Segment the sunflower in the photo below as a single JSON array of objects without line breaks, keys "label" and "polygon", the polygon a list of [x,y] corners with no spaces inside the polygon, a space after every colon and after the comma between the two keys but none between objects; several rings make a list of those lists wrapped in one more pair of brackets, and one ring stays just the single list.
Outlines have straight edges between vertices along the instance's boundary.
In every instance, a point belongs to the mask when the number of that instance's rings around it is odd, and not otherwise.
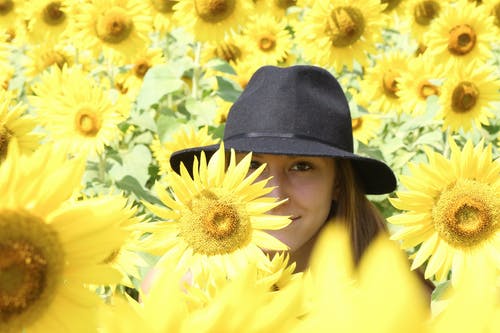
[{"label": "sunflower", "polygon": [[27,59],[24,63],[25,69],[25,76],[30,80],[34,78],[51,66],[55,65],[61,69],[65,65],[69,67],[75,64],[74,51],[60,44],[48,45],[39,45],[31,44],[26,52]]},{"label": "sunflower", "polygon": [[236,31],[239,26],[245,23],[245,21],[251,13],[252,7],[252,0],[180,0],[174,7],[174,18],[179,25],[183,27],[188,31],[193,33],[195,39],[201,41],[215,41],[224,39],[225,35],[232,31]]},{"label": "sunflower", "polygon": [[[201,63],[204,64],[215,58],[220,58],[233,65],[238,62],[247,59],[253,51],[243,41],[242,34],[232,33],[230,34],[226,34],[223,40],[211,41],[205,43],[201,53]],[[211,74],[207,71],[207,76]]]},{"label": "sunflower", "polygon": [[309,311],[292,332],[411,332],[418,333],[424,331],[424,323],[428,318],[426,299],[416,276],[408,268],[408,262],[403,252],[382,233],[370,244],[356,269],[352,260],[350,242],[348,232],[340,220],[325,225],[311,256],[311,264],[309,270],[304,273],[304,279],[307,283],[305,296],[311,303]]},{"label": "sunflower", "polygon": [[182,271],[190,271],[194,278],[205,269],[219,270],[230,278],[240,269],[250,262],[261,263],[268,260],[261,248],[272,250],[286,250],[287,246],[264,231],[283,228],[291,222],[287,217],[268,215],[264,213],[282,203],[270,197],[262,197],[270,192],[272,188],[265,187],[267,180],[252,183],[264,169],[260,168],[247,177],[251,159],[251,153],[237,164],[234,151],[230,154],[228,167],[226,171],[226,158],[223,143],[207,164],[204,153],[202,153],[200,163],[196,160],[193,166],[193,179],[182,164],[180,175],[174,172],[167,173],[167,181],[175,197],[173,198],[161,185],[155,187],[160,199],[168,208],[145,203],[148,209],[166,221],[146,224],[143,230],[149,230],[152,234],[145,242],[145,248],[160,254],[164,254],[164,258],[176,258],[178,268]]},{"label": "sunflower", "polygon": [[250,20],[243,29],[243,39],[245,44],[254,51],[250,56],[256,59],[255,61],[265,64],[275,65],[286,58],[287,52],[291,51],[292,45],[292,41],[290,33],[286,28],[286,23],[283,21],[279,22],[271,14],[264,14],[259,16],[252,16]]},{"label": "sunflower", "polygon": [[216,115],[214,121],[215,124],[220,125],[218,124],[223,124],[226,122],[229,111],[233,103],[222,99],[217,97],[216,102],[217,106]]},{"label": "sunflower", "polygon": [[471,130],[473,124],[480,128],[482,124],[489,125],[488,118],[494,118],[493,107],[493,102],[500,100],[500,80],[497,74],[495,74],[496,68],[490,65],[473,62],[467,66],[458,68],[448,76],[442,87],[442,94],[439,100],[441,107],[436,116],[444,121],[443,126],[443,131],[449,129],[452,131],[458,131],[461,127],[466,131]]},{"label": "sunflower", "polygon": [[24,6],[23,10],[24,18],[27,22],[27,36],[30,42],[30,43],[37,44],[41,43],[49,45],[53,43],[58,42],[63,38],[67,30],[70,19],[68,16],[68,8],[71,3],[67,0],[34,0],[28,5]]},{"label": "sunflower", "polygon": [[17,29],[21,24],[22,19],[19,13],[23,5],[24,0],[2,0],[0,3],[0,30],[6,30],[10,34],[14,34]]},{"label": "sunflower", "polygon": [[498,31],[499,28],[500,30],[500,1],[498,0],[483,0],[482,2],[485,7],[486,5],[487,10],[489,11],[490,15],[494,17],[494,23],[496,26]]},{"label": "sunflower", "polygon": [[122,96],[105,90],[81,68],[75,66],[69,68],[65,67],[61,70],[57,67],[41,75],[41,80],[32,86],[34,95],[29,97],[30,102],[36,109],[38,118],[52,139],[68,146],[70,152],[78,154],[101,153],[106,145],[109,145],[121,137],[121,132],[117,125],[127,118],[130,107],[129,100]]},{"label": "sunflower", "polygon": [[426,53],[410,60],[405,71],[402,71],[398,80],[398,90],[396,93],[401,102],[401,109],[406,113],[414,115],[420,115],[425,113],[427,109],[427,99],[431,96],[440,96],[441,88],[439,82],[443,80],[446,75],[442,65],[434,63],[432,59]]},{"label": "sunflower", "polygon": [[75,10],[75,21],[74,28],[70,34],[73,40],[80,49],[91,49],[96,56],[103,52],[104,56],[112,61],[120,64],[129,63],[138,50],[144,49],[149,45],[148,34],[151,30],[151,21],[146,2],[139,0],[93,0],[90,2],[79,3]]},{"label": "sunflower", "polygon": [[381,40],[381,32],[387,18],[382,12],[385,6],[377,0],[364,1],[360,0],[342,0],[333,2],[329,0],[317,0],[311,10],[305,13],[303,20],[296,24],[296,42],[301,47],[304,60],[327,67],[332,67],[340,73],[345,65],[351,71],[355,60],[362,65],[367,65],[367,53],[376,53],[375,43]]},{"label": "sunflower", "polygon": [[369,110],[376,113],[402,112],[401,106],[402,102],[397,93],[399,90],[399,81],[401,74],[407,70],[407,60],[408,56],[398,50],[381,55],[376,61],[375,65],[366,69],[365,75],[360,83],[360,89],[367,100],[371,101],[369,105]]},{"label": "sunflower", "polygon": [[18,143],[21,153],[26,153],[33,152],[40,144],[42,134],[33,132],[37,124],[35,117],[24,114],[28,106],[20,103],[13,105],[14,100],[10,91],[6,91],[0,90],[0,165],[7,154],[7,149],[10,141],[15,138]]},{"label": "sunflower", "polygon": [[427,52],[439,63],[447,63],[451,66],[460,66],[474,60],[487,61],[492,55],[492,51],[491,44],[497,40],[497,34],[493,22],[493,18],[486,10],[484,6],[478,6],[465,0],[460,0],[455,3],[447,6],[443,9],[443,13],[433,21],[431,28],[424,37],[424,41],[427,47]]},{"label": "sunflower", "polygon": [[431,24],[442,12],[444,7],[448,5],[447,3],[443,4],[443,1],[433,0],[410,0],[403,3],[404,11],[404,18],[409,22],[411,35],[420,42],[423,43],[422,36],[431,28]]},{"label": "sunflower", "polygon": [[179,1],[175,0],[150,0],[149,4],[151,15],[153,19],[153,29],[161,34],[164,34],[169,32],[177,25],[173,18],[173,12],[174,14],[173,6]]},{"label": "sunflower", "polygon": [[149,48],[137,53],[131,60],[132,68],[128,71],[122,74],[122,77],[117,80],[122,83],[122,88],[133,100],[137,96],[144,81],[144,77],[149,69],[154,66],[160,64],[164,64],[166,61],[161,48]]},{"label": "sunflower", "polygon": [[391,198],[390,202],[398,209],[408,211],[391,217],[387,220],[392,224],[400,225],[401,229],[393,234],[392,239],[402,240],[402,246],[407,249],[419,245],[413,257],[412,270],[427,262],[425,273],[426,279],[435,276],[438,281],[445,281],[451,269],[453,282],[467,266],[468,261],[477,261],[481,257],[487,257],[496,261],[497,268],[500,267],[500,199],[498,195],[500,188],[500,162],[492,159],[491,144],[484,149],[482,143],[474,147],[469,139],[462,150],[450,138],[451,157],[448,159],[426,147],[429,164],[409,165],[412,176],[401,176],[401,183],[406,187],[406,191],[397,191],[397,198]]},{"label": "sunflower", "polygon": [[171,170],[170,163],[170,157],[173,152],[180,150],[194,147],[205,146],[217,143],[220,140],[214,138],[208,134],[208,126],[205,126],[197,130],[191,127],[181,127],[173,133],[168,141],[161,143],[158,137],[154,139],[150,147],[153,153],[154,158],[157,160],[160,167],[160,173],[165,174]]},{"label": "sunflower", "polygon": [[382,121],[379,116],[371,114],[365,114],[357,117],[352,118],[352,129],[354,138],[359,141],[366,145],[371,139],[377,135],[380,130],[382,125]]},{"label": "sunflower", "polygon": [[88,332],[95,330],[96,324],[95,308],[101,301],[95,292],[89,290],[87,284],[110,284],[118,282],[121,274],[102,262],[113,249],[120,246],[123,236],[120,225],[133,216],[134,212],[127,208],[126,199],[120,196],[111,196],[102,198],[68,202],[73,192],[78,189],[85,168],[84,160],[79,158],[68,160],[66,150],[48,143],[43,145],[31,155],[21,155],[14,140],[9,149],[7,157],[0,167],[0,271],[0,332],[60,332],[65,331]]}]

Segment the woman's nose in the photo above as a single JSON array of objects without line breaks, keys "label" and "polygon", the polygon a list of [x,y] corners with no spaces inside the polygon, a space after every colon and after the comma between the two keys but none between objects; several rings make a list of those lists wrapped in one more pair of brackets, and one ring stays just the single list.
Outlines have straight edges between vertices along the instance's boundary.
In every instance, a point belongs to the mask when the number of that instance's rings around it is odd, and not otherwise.
[{"label": "woman's nose", "polygon": [[280,200],[287,198],[286,187],[284,176],[280,174],[277,172],[269,172],[269,176],[271,176],[271,178],[268,182],[267,186],[269,187],[273,187],[273,189],[268,195],[268,196],[276,198]]}]

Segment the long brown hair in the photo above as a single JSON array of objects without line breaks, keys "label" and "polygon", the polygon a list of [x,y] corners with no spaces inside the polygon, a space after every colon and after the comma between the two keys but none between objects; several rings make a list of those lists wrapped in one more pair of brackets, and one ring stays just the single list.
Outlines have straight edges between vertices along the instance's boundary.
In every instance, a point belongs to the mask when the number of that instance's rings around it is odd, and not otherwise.
[{"label": "long brown hair", "polygon": [[387,229],[384,218],[377,208],[370,202],[366,196],[362,186],[357,180],[357,176],[349,160],[336,159],[336,178],[339,194],[337,199],[331,212],[331,218],[335,218],[346,223],[351,239],[351,244],[354,262],[357,264],[366,248],[379,232],[387,232]]}]

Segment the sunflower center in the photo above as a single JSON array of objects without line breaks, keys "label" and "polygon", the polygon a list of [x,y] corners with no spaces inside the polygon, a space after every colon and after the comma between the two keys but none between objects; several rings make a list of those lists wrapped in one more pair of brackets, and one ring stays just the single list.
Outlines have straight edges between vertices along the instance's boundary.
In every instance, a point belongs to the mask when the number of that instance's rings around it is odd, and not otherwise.
[{"label": "sunflower center", "polygon": [[462,179],[451,185],[441,194],[432,211],[432,215],[435,227],[441,238],[451,245],[456,247],[463,248],[472,247],[480,244],[484,241],[488,240],[499,228],[500,204],[497,194],[491,186],[474,180]]},{"label": "sunflower center", "polygon": [[68,63],[68,61],[65,55],[60,52],[56,51],[51,51],[44,54],[43,57],[44,68],[47,68],[55,64],[56,65],[57,65],[61,70],[64,65]]},{"label": "sunflower center", "polygon": [[276,41],[274,37],[272,36],[262,36],[259,40],[258,44],[260,49],[265,52],[267,52],[271,51],[275,48],[276,44]]},{"label": "sunflower center", "polygon": [[90,137],[94,137],[98,133],[101,128],[101,118],[93,111],[85,108],[78,111],[75,117],[75,126],[76,130],[82,134],[82,135]]},{"label": "sunflower center", "polygon": [[180,235],[196,253],[211,255],[230,253],[244,246],[248,243],[250,236],[250,223],[245,208],[229,199],[221,197],[210,191],[204,190],[197,196],[193,198],[189,206],[182,215],[180,222]]},{"label": "sunflower center", "polygon": [[440,10],[440,6],[438,2],[434,1],[422,1],[415,5],[413,14],[416,23],[423,26],[428,26],[434,18],[438,16]]},{"label": "sunflower center", "polygon": [[158,11],[162,13],[172,13],[173,11],[173,7],[177,2],[178,1],[166,0],[151,0],[151,2],[154,8]]},{"label": "sunflower center", "polygon": [[225,43],[216,48],[214,52],[215,56],[223,59],[228,62],[232,61],[235,62],[241,57],[241,51],[236,45],[228,43]]},{"label": "sunflower center", "polygon": [[479,96],[479,90],[475,84],[467,81],[463,81],[458,84],[454,89],[452,95],[452,101],[451,105],[454,112],[461,113],[465,113],[472,109],[475,105]]},{"label": "sunflower center", "polygon": [[456,26],[450,30],[448,44],[448,49],[452,54],[457,55],[464,55],[470,52],[474,48],[476,41],[476,34],[473,29],[468,25],[464,24]]},{"label": "sunflower center", "polygon": [[96,27],[96,32],[98,37],[105,42],[113,44],[117,44],[127,39],[131,33],[133,28],[133,23],[131,19],[128,15],[125,9],[118,7],[113,7],[104,12],[97,20]]},{"label": "sunflower center", "polygon": [[346,47],[356,42],[360,38],[364,31],[365,25],[365,21],[361,11],[357,8],[341,6],[333,9],[328,18],[327,31],[331,38],[332,44],[336,47]]},{"label": "sunflower center", "polygon": [[147,60],[140,60],[136,62],[133,68],[133,71],[136,77],[143,78],[148,70],[149,70],[151,66],[149,64]]},{"label": "sunflower center", "polygon": [[235,10],[236,0],[195,0],[194,3],[196,12],[201,19],[206,22],[211,23],[216,23],[222,21],[230,16]]},{"label": "sunflower center", "polygon": [[12,136],[12,131],[9,130],[9,129],[2,125],[0,125],[0,161],[4,159],[6,157],[9,143]]},{"label": "sunflower center", "polygon": [[352,129],[354,130],[359,129],[362,125],[363,121],[361,117],[356,117],[358,118],[353,118],[352,121]]},{"label": "sunflower center", "polygon": [[387,4],[387,5],[383,12],[388,12],[392,10],[400,4],[401,0],[381,0],[382,5],[383,4]]},{"label": "sunflower center", "polygon": [[439,95],[440,93],[439,87],[431,83],[427,80],[420,82],[418,89],[421,99],[425,99],[430,96],[435,95]]},{"label": "sunflower center", "polygon": [[398,88],[398,84],[397,79],[400,75],[398,73],[391,70],[389,70],[384,73],[382,80],[382,83],[384,91],[386,95],[392,98],[398,98],[397,94],[395,93],[399,90]]},{"label": "sunflower center", "polygon": [[14,4],[12,0],[0,0],[0,15],[4,16],[5,15],[9,14],[12,10],[14,6]]},{"label": "sunflower center", "polygon": [[494,23],[499,27],[500,27],[500,2],[496,2],[498,3],[492,8],[492,15],[493,15],[495,19]]},{"label": "sunflower center", "polygon": [[39,218],[25,212],[6,210],[0,210],[0,217],[0,261],[0,322],[5,323],[13,327],[23,326],[37,320],[50,303],[55,293],[56,287],[62,282],[61,278],[64,262],[64,253],[57,234],[52,227]]},{"label": "sunflower center", "polygon": [[60,24],[64,21],[66,17],[65,13],[61,10],[61,3],[58,1],[54,1],[45,6],[43,10],[43,20],[46,24],[55,26]]},{"label": "sunflower center", "polygon": [[296,5],[297,1],[298,0],[275,0],[275,5],[280,8],[283,9],[287,9],[288,7]]}]

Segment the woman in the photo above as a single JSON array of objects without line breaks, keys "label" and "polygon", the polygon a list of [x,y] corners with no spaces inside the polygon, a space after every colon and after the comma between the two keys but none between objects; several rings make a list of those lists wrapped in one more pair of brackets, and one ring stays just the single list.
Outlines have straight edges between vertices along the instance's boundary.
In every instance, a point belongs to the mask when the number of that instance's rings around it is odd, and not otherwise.
[{"label": "woman", "polygon": [[[331,218],[336,217],[346,222],[349,230],[355,262],[358,262],[363,252],[379,231],[385,230],[385,223],[379,212],[367,199],[365,194],[380,194],[392,192],[396,187],[396,179],[390,168],[381,161],[354,154],[351,118],[347,100],[341,87],[335,78],[326,70],[315,66],[299,65],[285,68],[272,66],[265,66],[256,71],[228,114],[223,140],[226,148],[239,152],[240,159],[246,152],[253,152],[252,169],[266,162],[266,168],[261,177],[266,178],[271,177],[270,184],[275,187],[271,195],[289,200],[269,213],[292,216],[292,223],[284,229],[269,232],[289,246],[291,259],[297,263],[297,270],[304,270],[307,266],[312,247],[321,228]],[[184,163],[189,170],[194,158],[204,151],[209,154],[217,150],[218,144],[184,150],[173,153],[170,160],[173,170],[179,172],[180,162]]]}]

